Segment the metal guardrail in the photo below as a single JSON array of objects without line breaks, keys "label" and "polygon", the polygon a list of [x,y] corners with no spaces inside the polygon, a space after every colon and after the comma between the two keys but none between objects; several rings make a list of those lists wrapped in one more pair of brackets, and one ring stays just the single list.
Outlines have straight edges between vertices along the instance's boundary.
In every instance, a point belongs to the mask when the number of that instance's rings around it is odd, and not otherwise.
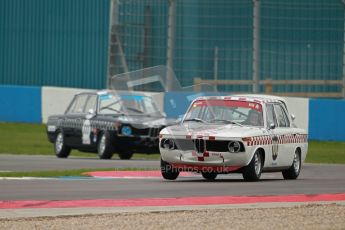
[{"label": "metal guardrail", "polygon": [[[301,97],[306,97],[329,98],[343,98],[345,94],[345,88],[344,84],[342,80],[275,80],[267,79],[265,80],[260,80],[259,83],[260,85],[264,85],[265,90],[264,91],[265,94],[269,94],[282,96]],[[341,87],[341,92],[280,92],[273,92],[273,85],[303,85],[307,86],[314,85],[314,86],[321,85],[333,85]],[[251,80],[206,80],[199,78],[194,78],[194,84],[197,91],[198,84],[202,84],[221,85],[253,85],[255,81]],[[239,93],[244,93],[243,91]],[[238,93],[240,92],[235,92]]]}]

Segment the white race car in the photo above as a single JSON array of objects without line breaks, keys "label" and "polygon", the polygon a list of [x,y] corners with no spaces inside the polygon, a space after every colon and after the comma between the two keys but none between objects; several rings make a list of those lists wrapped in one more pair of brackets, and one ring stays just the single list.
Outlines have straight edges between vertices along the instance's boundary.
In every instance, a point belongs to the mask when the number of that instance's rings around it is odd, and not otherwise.
[{"label": "white race car", "polygon": [[302,162],[306,159],[308,147],[308,138],[306,130],[297,128],[293,125],[294,115],[289,114],[285,100],[281,97],[261,95],[240,95],[236,96],[199,97],[192,102],[180,124],[164,128],[160,133],[159,145],[161,156],[161,170],[163,178],[174,181],[178,176],[180,171],[195,171],[201,173],[205,179],[214,180],[218,174],[235,173],[242,173],[244,180],[249,181],[255,181],[259,180],[262,172],[274,172],[281,171],[285,179],[295,179],[299,176]]}]

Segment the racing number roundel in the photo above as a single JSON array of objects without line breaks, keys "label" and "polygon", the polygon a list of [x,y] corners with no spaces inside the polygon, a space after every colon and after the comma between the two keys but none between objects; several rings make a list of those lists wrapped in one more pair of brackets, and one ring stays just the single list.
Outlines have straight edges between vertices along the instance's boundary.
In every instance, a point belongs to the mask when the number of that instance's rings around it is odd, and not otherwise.
[{"label": "racing number roundel", "polygon": [[273,160],[276,160],[278,155],[278,147],[279,149],[278,140],[278,136],[273,136],[272,139],[272,156]]}]

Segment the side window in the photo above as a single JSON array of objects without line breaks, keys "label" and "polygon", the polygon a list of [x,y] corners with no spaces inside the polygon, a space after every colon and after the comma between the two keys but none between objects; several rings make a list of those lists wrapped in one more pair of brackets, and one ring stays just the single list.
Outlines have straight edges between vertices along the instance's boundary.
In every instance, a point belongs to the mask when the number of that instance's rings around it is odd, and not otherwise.
[{"label": "side window", "polygon": [[285,112],[285,111],[281,105],[277,104],[275,104],[274,107],[276,113],[276,117],[278,122],[278,126],[281,127],[288,127],[290,126],[288,118]]},{"label": "side window", "polygon": [[84,108],[86,101],[88,97],[88,95],[78,95],[76,97],[66,113],[69,114],[73,114],[84,113]]},{"label": "side window", "polygon": [[274,113],[273,105],[271,104],[267,104],[267,125],[270,126],[270,124],[274,123],[275,125],[276,127],[277,125],[277,123],[275,118]]},{"label": "side window", "polygon": [[84,113],[88,113],[90,109],[93,109],[93,111],[96,111],[97,96],[95,95],[90,95],[88,98],[88,99],[85,106]]}]

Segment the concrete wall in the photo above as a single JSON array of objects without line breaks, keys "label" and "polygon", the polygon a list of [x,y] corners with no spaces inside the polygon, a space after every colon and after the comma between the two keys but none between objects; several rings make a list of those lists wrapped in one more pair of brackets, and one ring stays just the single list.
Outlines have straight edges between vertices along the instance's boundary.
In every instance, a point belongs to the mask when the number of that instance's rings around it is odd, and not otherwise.
[{"label": "concrete wall", "polygon": [[285,97],[290,114],[294,114],[296,118],[294,122],[294,123],[297,127],[309,130],[309,99],[305,98],[301,98]]},{"label": "concrete wall", "polygon": [[45,123],[47,122],[49,116],[55,114],[63,114],[67,108],[67,107],[71,101],[71,100],[75,94],[88,91],[92,91],[93,90],[80,89],[72,88],[50,87],[42,87],[42,122]]}]

